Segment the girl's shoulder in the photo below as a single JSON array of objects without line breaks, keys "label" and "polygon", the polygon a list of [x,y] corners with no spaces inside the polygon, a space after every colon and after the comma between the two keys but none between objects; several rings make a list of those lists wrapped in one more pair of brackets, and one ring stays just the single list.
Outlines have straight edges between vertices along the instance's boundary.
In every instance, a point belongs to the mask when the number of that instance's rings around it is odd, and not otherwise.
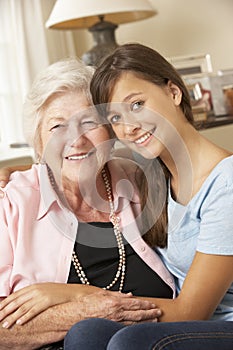
[{"label": "girl's shoulder", "polygon": [[219,195],[223,195],[229,197],[233,197],[233,154],[223,159],[217,164],[215,166],[204,181],[199,189],[195,195],[194,195],[189,203],[193,207],[198,206],[204,202],[206,203],[211,200],[218,198]]},{"label": "girl's shoulder", "polygon": [[213,181],[213,180],[217,181],[218,179],[219,185],[231,186],[229,187],[233,186],[233,155],[230,155],[219,162],[215,167],[210,174],[209,178]]},{"label": "girl's shoulder", "polygon": [[220,161],[213,169],[202,185],[200,189],[193,199],[192,203],[199,203],[200,200],[208,204],[210,201],[214,203],[214,201],[218,202],[218,198],[225,197],[228,201],[233,199],[233,155],[225,158]]}]

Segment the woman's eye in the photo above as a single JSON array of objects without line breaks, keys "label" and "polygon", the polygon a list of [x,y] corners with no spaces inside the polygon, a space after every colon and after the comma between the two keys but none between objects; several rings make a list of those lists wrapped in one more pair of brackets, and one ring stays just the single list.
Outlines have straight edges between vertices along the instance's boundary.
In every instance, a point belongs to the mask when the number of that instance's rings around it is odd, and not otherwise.
[{"label": "woman's eye", "polygon": [[53,126],[48,130],[50,131],[54,131],[60,128],[65,127],[65,124],[57,124]]},{"label": "woman's eye", "polygon": [[111,124],[115,124],[119,122],[120,118],[120,116],[118,115],[114,115],[110,117],[109,120]]},{"label": "woman's eye", "polygon": [[136,111],[140,110],[143,106],[144,105],[144,101],[138,101],[131,104],[131,109],[132,111]]},{"label": "woman's eye", "polygon": [[82,122],[82,126],[86,129],[91,129],[95,128],[100,124],[95,120],[87,120]]}]

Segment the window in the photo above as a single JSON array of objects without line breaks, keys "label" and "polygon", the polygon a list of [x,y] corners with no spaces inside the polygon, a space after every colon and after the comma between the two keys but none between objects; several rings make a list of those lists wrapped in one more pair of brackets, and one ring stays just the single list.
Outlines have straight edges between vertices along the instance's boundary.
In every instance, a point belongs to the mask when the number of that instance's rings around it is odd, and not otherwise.
[{"label": "window", "polygon": [[[3,144],[9,144],[23,141],[22,124],[21,107],[22,109],[23,98],[18,85],[18,72],[17,67],[14,61],[14,43],[10,39],[10,35],[5,35],[0,37],[0,77],[1,75],[0,84],[0,142]],[[2,19],[0,19],[1,26],[3,24]],[[2,28],[0,28],[0,29],[2,33]],[[0,16],[2,16],[1,12]]]},{"label": "window", "polygon": [[[0,21],[0,91],[0,149],[13,145],[25,143],[22,124],[22,106],[25,97],[37,72],[44,68],[53,61],[57,60],[70,55],[75,55],[73,39],[71,32],[64,32],[48,31],[45,27],[45,22],[56,0],[22,0],[18,1],[12,0],[1,0]],[[52,44],[49,48],[48,43]]]}]

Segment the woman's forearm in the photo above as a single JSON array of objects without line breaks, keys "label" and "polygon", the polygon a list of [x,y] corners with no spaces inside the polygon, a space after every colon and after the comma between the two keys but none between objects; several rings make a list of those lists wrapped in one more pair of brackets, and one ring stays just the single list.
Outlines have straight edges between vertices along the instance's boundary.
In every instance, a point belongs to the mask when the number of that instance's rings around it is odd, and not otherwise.
[{"label": "woman's forearm", "polygon": [[21,326],[17,325],[12,326],[10,329],[5,329],[0,326],[0,350],[5,350],[10,349],[19,350],[23,349],[26,350],[39,348],[43,345],[55,342],[62,340],[69,329],[74,323],[79,321],[80,319],[78,315],[75,316],[73,311],[74,305],[68,304],[63,304],[51,308],[45,311],[24,325]]}]

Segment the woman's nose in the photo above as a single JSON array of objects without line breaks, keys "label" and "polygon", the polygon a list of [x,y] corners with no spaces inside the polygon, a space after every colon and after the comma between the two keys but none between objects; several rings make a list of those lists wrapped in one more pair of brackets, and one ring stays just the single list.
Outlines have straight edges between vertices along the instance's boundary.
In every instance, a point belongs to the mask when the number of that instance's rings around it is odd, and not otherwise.
[{"label": "woman's nose", "polygon": [[81,127],[77,124],[72,123],[69,126],[68,132],[67,139],[68,142],[71,147],[79,147],[85,144],[86,142],[86,137],[84,132]]},{"label": "woman's nose", "polygon": [[78,136],[78,137],[71,139],[70,140],[70,146],[73,147],[77,148],[82,146],[86,144],[87,140],[85,136],[81,135]]}]

